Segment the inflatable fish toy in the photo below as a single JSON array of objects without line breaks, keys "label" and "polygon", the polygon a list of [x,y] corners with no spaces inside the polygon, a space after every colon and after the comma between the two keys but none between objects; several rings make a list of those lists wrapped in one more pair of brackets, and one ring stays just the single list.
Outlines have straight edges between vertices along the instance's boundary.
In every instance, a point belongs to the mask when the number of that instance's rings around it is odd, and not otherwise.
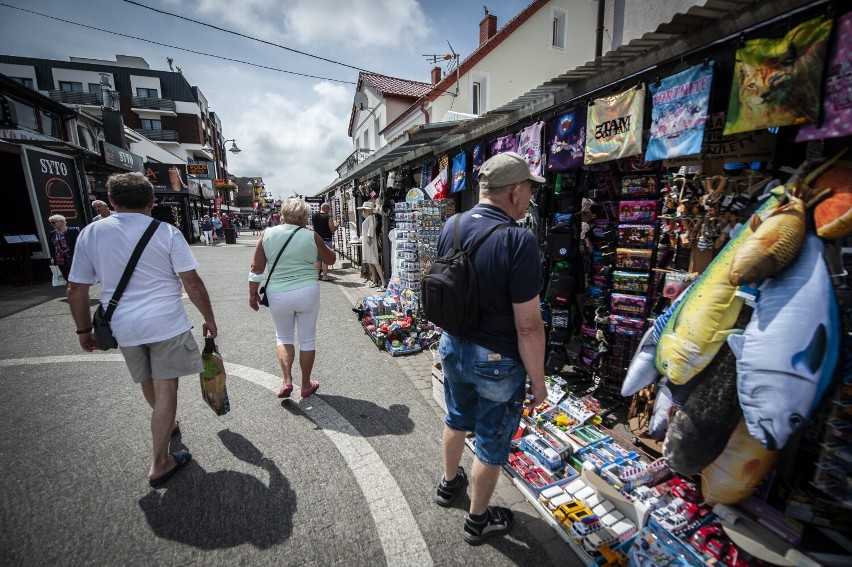
[{"label": "inflatable fish toy", "polygon": [[814,187],[820,188],[825,187],[830,188],[831,193],[814,208],[814,217],[818,236],[825,239],[838,239],[852,232],[852,162],[842,161],[833,165],[817,177],[813,183]]},{"label": "inflatable fish toy", "polygon": [[802,199],[792,196],[788,203],[776,209],[763,221],[756,215],[751,218],[750,227],[753,233],[736,252],[730,269],[729,280],[732,285],[737,286],[762,281],[777,274],[791,263],[797,257],[805,235],[805,205]]},{"label": "inflatable fish toy", "polygon": [[653,325],[646,331],[637,348],[627,370],[621,391],[621,396],[630,397],[656,381],[661,376],[654,365],[657,343],[667,323],[690,288],[688,286],[662,314],[657,317]]},{"label": "inflatable fish toy", "polygon": [[692,390],[682,407],[671,418],[663,447],[663,455],[671,468],[681,474],[689,476],[697,473],[712,463],[724,450],[736,425],[743,418],[737,395],[736,359],[731,349],[723,345],[716,357],[702,372],[683,387]]},{"label": "inflatable fish toy", "polygon": [[778,451],[768,451],[749,434],[745,424],[742,420],[736,427],[721,455],[710,465],[703,470],[701,476],[702,481],[701,486],[705,503],[711,506],[717,503],[728,504],[735,504],[751,496],[770,472],[774,469],[779,453]]},{"label": "inflatable fish toy", "polygon": [[828,386],[838,362],[840,335],[840,319],[833,286],[823,258],[824,245],[818,236],[812,233],[807,235],[799,258],[777,276],[762,285],[756,310],[744,333],[730,336],[728,341],[737,358],[737,387],[745,421],[752,436],[768,450],[782,449],[789,437],[798,431],[810,417]]},{"label": "inflatable fish toy", "polygon": [[651,438],[657,441],[663,441],[667,432],[673,412],[683,407],[690,395],[696,380],[682,386],[676,386],[671,384],[664,378],[659,384],[654,401],[653,412],[648,425],[648,433]]},{"label": "inflatable fish toy", "polygon": [[[729,280],[730,269],[736,252],[753,232],[746,226],[731,239],[696,281],[683,294],[680,302],[663,330],[658,343],[655,356],[655,367],[674,384],[684,384],[706,367],[714,357],[730,334],[737,332],[731,328],[738,316],[743,305],[743,300],[737,296],[737,286],[732,285]],[[780,203],[776,194],[784,192],[778,187],[756,213],[759,217],[777,208]]]}]

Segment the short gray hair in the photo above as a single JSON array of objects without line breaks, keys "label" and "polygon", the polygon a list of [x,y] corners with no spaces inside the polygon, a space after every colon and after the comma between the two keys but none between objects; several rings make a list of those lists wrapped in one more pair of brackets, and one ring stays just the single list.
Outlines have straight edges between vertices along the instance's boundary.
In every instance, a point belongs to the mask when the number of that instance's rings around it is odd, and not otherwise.
[{"label": "short gray hair", "polygon": [[304,200],[297,198],[289,198],[282,204],[281,211],[282,221],[285,223],[298,225],[304,222],[306,222],[310,211],[310,207]]},{"label": "short gray hair", "polygon": [[107,206],[107,203],[101,200],[93,200],[91,204],[92,207]]},{"label": "short gray hair", "polygon": [[154,202],[154,191],[151,183],[146,176],[138,172],[130,172],[132,173],[116,174],[109,177],[106,184],[110,196],[115,204],[120,207],[132,210],[143,210]]},{"label": "short gray hair", "polygon": [[58,214],[51,215],[48,219],[49,222],[60,221],[64,223],[67,223],[66,219],[67,218],[62,215]]}]

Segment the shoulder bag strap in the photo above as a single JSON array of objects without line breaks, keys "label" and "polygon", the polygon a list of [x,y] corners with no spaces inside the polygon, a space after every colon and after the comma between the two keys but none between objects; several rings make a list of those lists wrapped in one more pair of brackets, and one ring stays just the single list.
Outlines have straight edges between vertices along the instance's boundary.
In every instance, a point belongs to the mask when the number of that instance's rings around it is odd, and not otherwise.
[{"label": "shoulder bag strap", "polygon": [[263,287],[266,287],[271,276],[284,250],[295,235],[302,227],[297,227],[290,236],[285,243],[279,252],[270,270],[265,283]]},{"label": "shoulder bag strap", "polygon": [[160,221],[153,219],[152,220],[136,246],[131,256],[119,282],[109,302],[103,318],[104,321],[109,322],[127,285],[144,250],[150,240],[160,224]]}]

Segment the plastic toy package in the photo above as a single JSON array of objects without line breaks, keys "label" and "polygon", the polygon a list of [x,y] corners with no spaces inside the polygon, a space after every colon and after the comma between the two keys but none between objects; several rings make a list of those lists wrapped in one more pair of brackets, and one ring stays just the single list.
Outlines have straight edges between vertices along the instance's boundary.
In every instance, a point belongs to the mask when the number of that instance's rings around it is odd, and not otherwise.
[{"label": "plastic toy package", "polygon": [[647,298],[643,296],[626,295],[619,293],[613,293],[611,296],[611,310],[612,312],[633,317],[645,317]]},{"label": "plastic toy package", "polygon": [[656,196],[659,188],[659,180],[657,176],[653,175],[649,176],[626,176],[622,178],[621,193],[622,197],[629,197]]},{"label": "plastic toy package", "polygon": [[630,248],[653,248],[655,244],[655,230],[654,225],[638,224],[622,224],[617,227],[618,242],[621,247]]},{"label": "plastic toy package", "polygon": [[612,275],[613,283],[613,291],[622,292],[643,294],[647,292],[650,279],[649,273],[640,273],[621,271],[614,271]]},{"label": "plastic toy package", "polygon": [[641,565],[647,567],[686,567],[705,564],[703,559],[695,554],[686,544],[670,535],[652,520],[635,538],[627,554],[631,565]]},{"label": "plastic toy package", "polygon": [[615,314],[610,314],[610,332],[623,336],[638,336],[643,333],[645,325],[645,320],[638,318]]},{"label": "plastic toy package", "polygon": [[632,200],[630,201],[620,201],[618,207],[618,220],[621,222],[631,222],[635,223],[652,222],[656,220],[657,201],[653,200]]},{"label": "plastic toy package", "polygon": [[651,270],[652,250],[648,249],[637,249],[617,248],[616,253],[616,267],[620,269],[641,270]]}]

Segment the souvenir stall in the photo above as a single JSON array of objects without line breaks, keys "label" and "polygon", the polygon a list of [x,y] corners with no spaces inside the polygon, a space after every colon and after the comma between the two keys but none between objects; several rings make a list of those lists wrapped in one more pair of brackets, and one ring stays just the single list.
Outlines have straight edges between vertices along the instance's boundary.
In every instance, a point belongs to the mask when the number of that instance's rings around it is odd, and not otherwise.
[{"label": "souvenir stall", "polygon": [[[470,185],[486,154],[515,151],[526,157],[532,172],[546,177],[523,224],[538,234],[542,255],[542,312],[547,332],[548,401],[538,408],[526,407],[507,470],[521,490],[586,564],[694,565],[709,562],[730,566],[839,564],[849,559],[848,536],[852,528],[852,422],[852,294],[850,288],[852,213],[852,81],[852,14],[836,14],[817,9],[693,52],[689,57],[612,84],[535,116],[511,134],[504,129],[423,165],[429,181],[455,189]],[[426,244],[414,251],[410,204],[396,203],[397,284],[416,288]]]}]

